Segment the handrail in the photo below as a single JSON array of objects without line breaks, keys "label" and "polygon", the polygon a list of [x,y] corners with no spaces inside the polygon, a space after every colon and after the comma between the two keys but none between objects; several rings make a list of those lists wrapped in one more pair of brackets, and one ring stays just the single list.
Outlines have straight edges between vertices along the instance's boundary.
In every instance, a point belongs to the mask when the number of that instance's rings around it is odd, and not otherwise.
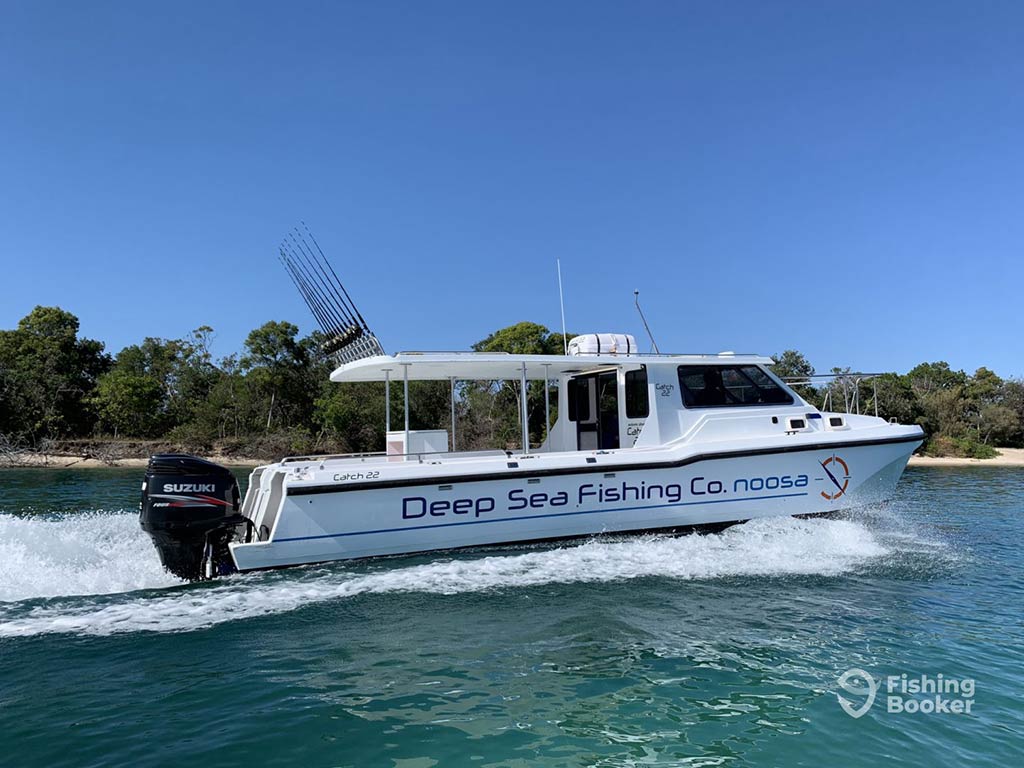
[{"label": "handrail", "polygon": [[401,453],[371,452],[339,454],[329,454],[286,457],[280,460],[279,464],[294,463],[321,463],[333,459],[362,459],[380,457],[385,457],[389,459],[405,459],[409,457],[417,457],[422,464],[423,457],[444,455],[456,457],[486,454],[512,456],[513,452],[495,448],[493,451],[464,451],[460,452],[444,451],[424,451]]},{"label": "handrail", "polygon": [[327,454],[317,455],[288,456],[280,460],[281,464],[292,462],[306,462],[321,461],[329,459],[360,458],[388,455],[384,452],[363,452],[361,453]]},{"label": "handrail", "polygon": [[872,380],[874,416],[878,417],[878,402],[877,383],[876,378],[887,374],[879,373],[840,371],[831,373],[783,377],[783,381],[789,386],[798,386],[802,385],[813,386],[813,380],[827,380],[821,410],[828,412],[837,400],[833,395],[834,385],[838,382],[841,388],[843,398],[844,412],[860,414],[860,382]]}]

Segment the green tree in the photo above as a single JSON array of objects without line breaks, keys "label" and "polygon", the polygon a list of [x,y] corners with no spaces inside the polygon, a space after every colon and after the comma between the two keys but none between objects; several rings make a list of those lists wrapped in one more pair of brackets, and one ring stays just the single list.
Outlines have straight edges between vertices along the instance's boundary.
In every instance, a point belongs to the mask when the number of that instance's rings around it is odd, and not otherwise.
[{"label": "green tree", "polygon": [[[315,417],[321,431],[329,440],[333,449],[342,452],[379,452],[385,449],[385,414],[384,385],[376,383],[357,383],[337,384],[328,382],[315,404]],[[401,412],[392,407],[392,417]],[[394,424],[400,423],[400,417]]]},{"label": "green tree", "polygon": [[907,379],[911,386],[919,397],[925,396],[940,390],[946,390],[967,384],[967,375],[962,371],[953,371],[947,362],[941,361],[930,363],[921,363],[906,374]]},{"label": "green tree", "polygon": [[104,427],[113,431],[114,436],[155,437],[160,435],[164,426],[162,408],[164,393],[159,381],[150,376],[136,373],[123,368],[116,368],[99,377],[92,399]]},{"label": "green tree", "polygon": [[988,368],[980,367],[966,383],[966,396],[982,405],[996,404],[1000,399],[1004,382],[1000,377]]},{"label": "green tree", "polygon": [[1004,380],[1002,389],[1001,402],[1015,414],[1016,427],[1006,438],[1005,446],[1020,447],[1024,446],[1024,381],[1017,379]]},{"label": "green tree", "polygon": [[[498,382],[467,382],[462,386],[461,397],[464,423],[462,431],[466,446],[473,448],[502,448],[515,449],[521,447],[520,383],[513,381]],[[545,326],[530,322],[522,322],[498,330],[472,346],[476,352],[504,352],[514,354],[563,354],[565,339],[572,336],[551,332]],[[542,381],[528,383],[527,398],[528,421],[531,445],[538,446],[544,437],[545,396],[550,396]],[[552,419],[556,417],[554,403],[551,404]]]},{"label": "green tree", "polygon": [[988,404],[982,406],[978,413],[976,426],[978,437],[983,444],[1000,445],[1006,446],[1011,445],[1017,440],[1020,433],[1021,423],[1013,409],[1001,404]]},{"label": "green tree", "polygon": [[322,368],[313,364],[313,352],[316,348],[317,338],[311,337],[299,340],[297,325],[282,321],[271,321],[250,332],[245,342],[245,353],[239,362],[248,382],[253,386],[254,404],[261,415],[264,429],[300,427],[308,424],[313,411],[314,393],[319,391],[319,383],[315,381],[315,372],[322,372]]},{"label": "green tree", "polygon": [[473,345],[473,349],[478,352],[504,352],[514,354],[563,354],[563,334],[552,333],[545,326],[530,322],[521,322],[514,325],[500,329]]},{"label": "green tree", "polygon": [[[109,384],[93,401],[104,408],[103,426],[113,429],[116,420],[118,433],[136,436],[164,434],[194,420],[197,413],[203,406],[222,373],[211,362],[209,344],[213,331],[209,326],[201,326],[184,339],[170,340],[148,337],[139,344],[126,347],[117,354],[111,373],[118,372],[116,388]],[[122,407],[146,407],[146,412],[118,414],[114,421],[114,412],[109,409],[110,397],[115,395],[122,400]],[[147,392],[145,397],[125,399],[125,388],[128,381],[135,381],[134,392]],[[153,397],[153,392],[159,392],[159,397]],[[144,429],[144,434],[133,430]]]},{"label": "green tree", "polygon": [[771,367],[772,371],[778,376],[784,380],[807,401],[813,403],[820,399],[811,379],[815,373],[815,369],[801,352],[794,350],[786,350],[780,354],[774,356],[775,363]]},{"label": "green tree", "polygon": [[38,306],[20,321],[17,328],[0,332],[0,384],[5,394],[6,407],[0,410],[0,431],[14,437],[34,442],[43,438],[55,438],[88,434],[94,426],[95,414],[88,406],[88,399],[98,376],[109,368],[110,361],[101,342],[78,337],[79,321],[76,316],[57,307]]}]

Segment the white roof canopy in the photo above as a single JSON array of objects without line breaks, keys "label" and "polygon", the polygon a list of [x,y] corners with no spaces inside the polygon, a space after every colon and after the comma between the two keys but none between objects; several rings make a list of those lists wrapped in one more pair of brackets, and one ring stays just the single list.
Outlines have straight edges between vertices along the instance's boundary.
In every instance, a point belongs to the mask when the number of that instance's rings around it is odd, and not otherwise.
[{"label": "white roof canopy", "polygon": [[702,355],[613,355],[591,356],[530,355],[464,352],[404,352],[394,355],[370,357],[342,365],[330,375],[333,382],[378,382],[389,378],[394,381],[403,379],[407,370],[409,380],[516,380],[522,377],[525,362],[527,379],[538,380],[557,378],[562,375],[616,366],[705,364],[716,363],[772,364],[772,359],[760,356],[727,353]]}]

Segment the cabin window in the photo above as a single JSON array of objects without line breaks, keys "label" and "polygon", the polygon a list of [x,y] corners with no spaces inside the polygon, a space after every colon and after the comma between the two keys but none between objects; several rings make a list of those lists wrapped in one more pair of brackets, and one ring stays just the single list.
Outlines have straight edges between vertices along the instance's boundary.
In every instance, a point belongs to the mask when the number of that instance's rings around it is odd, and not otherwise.
[{"label": "cabin window", "polygon": [[626,416],[631,419],[638,418],[645,418],[649,415],[648,384],[646,366],[637,370],[633,370],[625,372],[625,394]]},{"label": "cabin window", "polygon": [[697,408],[792,404],[794,399],[761,369],[754,365],[720,366],[684,366],[679,366],[678,373],[683,402],[686,407]]}]

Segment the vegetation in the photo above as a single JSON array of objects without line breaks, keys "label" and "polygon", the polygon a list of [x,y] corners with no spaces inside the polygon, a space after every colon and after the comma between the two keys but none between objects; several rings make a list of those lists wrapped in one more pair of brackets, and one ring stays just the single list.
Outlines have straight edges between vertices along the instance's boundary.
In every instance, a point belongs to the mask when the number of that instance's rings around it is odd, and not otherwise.
[{"label": "vegetation", "polygon": [[[99,341],[79,337],[79,320],[71,313],[55,307],[37,307],[12,330],[0,330],[0,444],[42,449],[56,441],[149,440],[184,450],[270,458],[289,453],[380,451],[384,443],[385,399],[383,383],[332,385],[328,379],[332,364],[318,356],[319,334],[301,337],[295,324],[271,320],[248,334],[241,352],[215,361],[209,351],[214,329],[202,325],[183,339],[147,338],[110,356]],[[984,367],[969,376],[944,362],[922,363],[904,375],[893,373],[859,382],[837,369],[830,383],[817,387],[813,368],[800,352],[788,350],[777,356],[776,373],[804,381],[796,387],[806,399],[819,405],[828,397],[837,409],[855,392],[860,411],[923,426],[929,436],[926,453],[981,457],[993,455],[993,446],[1024,446],[1024,381],[1003,379]],[[520,439],[518,382],[459,382],[456,400],[458,449],[515,447]],[[473,346],[477,352],[561,353],[564,337],[538,324],[525,322],[496,331]],[[448,382],[410,382],[410,423],[415,428],[452,428]],[[533,445],[544,437],[545,389],[535,381],[528,388],[528,421]],[[402,421],[402,387],[391,386],[390,405],[394,427]]]}]

